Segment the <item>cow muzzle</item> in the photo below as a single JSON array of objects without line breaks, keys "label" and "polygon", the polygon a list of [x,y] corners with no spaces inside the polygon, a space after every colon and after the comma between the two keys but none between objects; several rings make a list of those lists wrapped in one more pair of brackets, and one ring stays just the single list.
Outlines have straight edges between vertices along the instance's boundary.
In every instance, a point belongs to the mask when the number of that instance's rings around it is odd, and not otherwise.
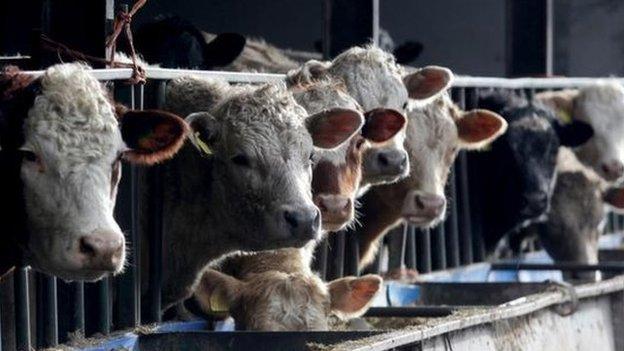
[{"label": "cow muzzle", "polygon": [[79,238],[78,255],[82,263],[82,269],[92,271],[98,271],[114,273],[121,271],[124,263],[125,251],[125,246],[123,234],[112,231],[97,231],[89,235]]},{"label": "cow muzzle", "polygon": [[446,199],[442,196],[430,193],[419,191],[411,191],[405,198],[402,211],[402,218],[412,224],[423,227],[431,226],[440,221],[444,216],[446,208]]},{"label": "cow muzzle", "polygon": [[339,231],[349,224],[353,218],[354,214],[354,208],[353,201],[347,196],[335,194],[319,194],[314,197],[314,201],[321,211],[322,219],[322,229],[329,231]]}]

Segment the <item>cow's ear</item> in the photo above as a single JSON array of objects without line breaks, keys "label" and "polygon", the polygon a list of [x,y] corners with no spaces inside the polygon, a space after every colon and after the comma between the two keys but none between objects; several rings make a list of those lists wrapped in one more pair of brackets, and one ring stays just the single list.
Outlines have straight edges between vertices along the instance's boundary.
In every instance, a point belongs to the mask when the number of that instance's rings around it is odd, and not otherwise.
[{"label": "cow's ear", "polygon": [[246,38],[240,34],[234,33],[224,33],[218,35],[211,41],[205,45],[203,50],[204,64],[206,69],[214,67],[220,67],[229,65],[240,56],[246,44]]},{"label": "cow's ear", "polygon": [[148,165],[154,164],[170,158],[179,150],[183,143],[188,131],[188,127],[184,120],[173,114],[158,110],[127,110],[117,107],[122,138],[128,148],[124,154],[124,158],[133,163]]},{"label": "cow's ear", "polygon": [[567,90],[541,92],[535,96],[535,100],[538,101],[554,110],[561,122],[571,122],[574,108],[574,100],[578,95],[578,90],[574,90],[567,89]]},{"label": "cow's ear", "polygon": [[194,293],[194,298],[202,310],[207,314],[211,314],[228,312],[231,307],[235,305],[244,287],[244,282],[231,276],[212,269],[207,269],[203,272],[199,283]]},{"label": "cow's ear", "polygon": [[193,144],[202,154],[209,155],[213,153],[213,147],[218,140],[220,135],[218,122],[214,116],[207,112],[197,112],[189,115],[185,120],[190,127],[191,130],[189,138]]},{"label": "cow's ear", "polygon": [[346,141],[350,139],[353,135],[359,131],[363,124],[364,120],[363,116],[357,111],[351,109],[339,108],[332,109],[323,111],[308,117],[306,120],[306,126],[312,138],[314,146],[323,149],[332,149],[339,146]]},{"label": "cow's ear", "polygon": [[558,121],[553,121],[552,125],[560,140],[560,145],[571,147],[576,147],[581,145],[588,141],[592,137],[594,133],[593,128],[587,123],[577,120],[573,120],[569,123],[563,124]]},{"label": "cow's ear", "polygon": [[436,96],[449,88],[452,82],[453,76],[452,72],[447,68],[436,66],[427,66],[413,73],[406,75],[403,80],[408,92],[410,98],[418,100],[425,100]]},{"label": "cow's ear", "polygon": [[391,139],[404,128],[407,123],[406,117],[398,111],[392,109],[376,108],[365,113],[365,122],[362,128],[362,136],[368,140],[378,143],[382,143]]},{"label": "cow's ear", "polygon": [[624,186],[619,185],[617,186],[613,186],[608,188],[603,194],[603,199],[605,203],[609,205],[612,209],[621,214],[624,213]]},{"label": "cow's ear", "polygon": [[361,277],[347,277],[335,280],[328,283],[328,288],[331,301],[331,312],[340,318],[345,319],[357,317],[364,314],[381,288],[383,281],[381,277],[377,275],[366,275]]},{"label": "cow's ear", "polygon": [[507,122],[499,115],[493,112],[486,110],[477,109],[465,112],[456,121],[460,148],[469,149],[477,149],[482,147],[491,142],[506,131],[507,127]]}]

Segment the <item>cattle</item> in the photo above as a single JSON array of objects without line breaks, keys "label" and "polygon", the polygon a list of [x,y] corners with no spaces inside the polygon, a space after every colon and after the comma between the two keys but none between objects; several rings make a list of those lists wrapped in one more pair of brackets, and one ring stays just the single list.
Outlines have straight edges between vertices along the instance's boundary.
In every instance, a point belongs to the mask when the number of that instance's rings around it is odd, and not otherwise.
[{"label": "cattle", "polygon": [[[200,30],[188,21],[176,16],[160,16],[153,21],[145,24],[138,29],[134,36],[134,43],[137,51],[141,53],[146,61],[164,68],[176,68],[199,69],[207,70],[230,65],[234,60],[238,59],[246,44],[246,40],[243,36],[233,33],[225,33],[218,35],[214,35],[207,41]],[[130,48],[126,40],[122,38],[121,47],[124,52],[131,53]]]},{"label": "cattle", "polygon": [[507,132],[492,143],[491,147],[486,151],[472,154],[468,160],[479,174],[471,180],[471,191],[479,195],[481,211],[482,232],[486,254],[494,254],[501,237],[509,238],[529,224],[545,220],[555,184],[555,170],[558,151],[560,146],[577,147],[590,139],[593,133],[591,126],[581,121],[573,121],[567,124],[560,123],[550,109],[537,103],[531,103],[522,97],[516,96],[512,93],[500,91],[483,92],[479,99],[479,106],[495,111],[504,117],[508,125]]},{"label": "cattle", "polygon": [[325,283],[310,270],[310,260],[309,253],[301,249],[281,249],[270,255],[255,253],[226,258],[220,265],[219,270],[208,269],[204,272],[195,294],[195,298],[201,310],[209,313],[229,311],[236,321],[237,329],[265,331],[295,331],[328,330],[330,316],[346,319],[360,316],[366,312],[374,297],[381,290],[382,278],[376,275],[367,275],[360,277],[345,277]]},{"label": "cattle", "polygon": [[[552,257],[555,262],[572,262],[588,264],[598,264],[598,241],[605,225],[607,207],[620,210],[624,208],[624,188],[620,186],[609,185],[597,173],[580,162],[571,150],[566,148],[561,148],[557,162],[557,180],[551,200],[551,209],[545,222],[536,224],[527,228],[526,232],[530,233],[535,232],[547,253]],[[563,276],[569,279],[583,279],[600,280],[600,272],[565,272]]]},{"label": "cattle", "polygon": [[[392,109],[404,113],[408,106],[408,99],[414,99],[424,103],[436,97],[450,85],[453,74],[446,68],[430,66],[406,74],[403,68],[396,64],[393,56],[374,46],[349,48],[331,61],[324,62],[312,60],[307,62],[301,67],[288,73],[287,82],[291,84],[301,84],[326,77],[331,77],[342,80],[349,94],[367,111],[379,108]],[[403,145],[405,133],[401,132],[382,147],[371,148],[364,153],[363,167],[362,194],[372,185],[395,182],[409,174],[409,166],[408,157]]]},{"label": "cattle", "polygon": [[595,170],[603,178],[612,182],[621,178],[624,174],[624,143],[621,137],[624,132],[624,123],[622,119],[624,112],[624,87],[616,81],[606,80],[578,89],[539,93],[535,96],[537,100],[554,109],[557,113],[559,118],[565,121],[579,121],[587,123],[593,128],[594,134],[590,140],[574,149],[575,153],[581,162]]},{"label": "cattle", "polygon": [[405,144],[413,168],[408,177],[396,183],[375,187],[362,197],[361,215],[360,220],[362,227],[356,230],[360,249],[360,268],[366,267],[373,260],[379,241],[389,230],[405,221],[423,228],[431,227],[437,224],[445,217],[446,203],[444,188],[450,169],[459,150],[464,149],[479,149],[506,131],[507,123],[497,114],[484,110],[463,111],[453,104],[446,92],[424,106],[410,106]]},{"label": "cattle", "polygon": [[[404,129],[407,121],[402,114],[393,110],[380,108],[364,113],[364,124],[360,131],[340,147],[332,150],[318,150],[315,154],[312,182],[313,200],[322,212],[322,228],[326,231],[338,231],[353,222],[357,192],[360,186],[361,179],[362,155],[370,148],[382,145]],[[296,100],[311,115],[333,107],[347,108],[357,111],[362,111],[361,107],[352,97],[347,94],[346,89],[338,80],[325,79],[301,86],[290,87]]]},{"label": "cattle", "polygon": [[206,265],[226,254],[239,250],[253,251],[302,246],[319,238],[321,221],[319,211],[312,201],[311,190],[312,163],[314,158],[314,148],[333,149],[353,136],[361,126],[362,118],[359,112],[347,109],[331,109],[309,116],[282,83],[253,86],[231,86],[225,82],[183,77],[170,82],[167,92],[167,109],[183,114],[193,111],[186,119],[192,130],[192,138],[164,170],[165,187],[163,202],[163,228],[165,265],[164,270],[163,304],[165,308],[191,295],[198,274]]},{"label": "cattle", "polygon": [[115,274],[122,271],[125,261],[125,239],[113,215],[117,188],[121,175],[121,161],[125,160],[138,165],[150,165],[171,158],[182,144],[188,128],[182,119],[172,114],[161,111],[133,111],[114,104],[105,88],[93,76],[86,65],[74,63],[50,66],[39,78],[24,74],[14,67],[6,67],[0,76],[0,164],[2,168],[0,183],[2,209],[0,215],[4,228],[1,248],[3,260],[3,271],[15,264],[31,265],[35,269],[68,280],[97,280],[110,273]]}]

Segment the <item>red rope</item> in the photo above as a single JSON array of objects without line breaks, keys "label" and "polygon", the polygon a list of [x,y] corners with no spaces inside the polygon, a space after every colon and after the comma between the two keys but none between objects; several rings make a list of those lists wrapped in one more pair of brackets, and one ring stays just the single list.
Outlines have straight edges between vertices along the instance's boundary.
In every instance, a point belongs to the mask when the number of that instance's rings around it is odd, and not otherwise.
[{"label": "red rope", "polygon": [[133,74],[129,82],[133,84],[139,83],[144,84],[146,80],[146,76],[144,70],[137,63],[136,55],[131,28],[132,17],[144,6],[147,0],[137,0],[129,12],[126,10],[118,12],[113,25],[113,33],[107,38],[106,47],[111,54],[110,65],[114,66],[115,62],[114,57],[116,51],[117,41],[122,31],[124,31],[130,47],[132,62]]},{"label": "red rope", "polygon": [[[112,68],[132,68],[133,72],[131,77],[127,82],[131,84],[144,84],[146,81],[146,74],[143,68],[137,64],[136,53],[132,35],[131,26],[132,17],[136,14],[138,10],[144,6],[147,0],[137,0],[129,13],[127,10],[118,12],[114,22],[113,33],[106,39],[106,48],[111,54],[110,60],[85,54],[53,40],[45,35],[40,36],[43,47],[48,50],[55,51],[59,57],[66,56],[76,60],[107,65]],[[130,47],[132,63],[116,62],[114,56],[116,51],[117,41],[123,30]]]}]

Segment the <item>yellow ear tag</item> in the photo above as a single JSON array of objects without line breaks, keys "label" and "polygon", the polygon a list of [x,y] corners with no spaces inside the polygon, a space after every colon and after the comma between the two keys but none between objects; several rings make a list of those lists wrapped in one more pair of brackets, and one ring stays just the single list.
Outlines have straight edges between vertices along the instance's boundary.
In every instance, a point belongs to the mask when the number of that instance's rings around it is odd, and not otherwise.
[{"label": "yellow ear tag", "polygon": [[228,302],[223,293],[223,292],[218,289],[216,289],[211,293],[210,300],[210,308],[212,312],[218,313],[229,312],[229,306]]},{"label": "yellow ear tag", "polygon": [[194,132],[191,136],[190,138],[195,147],[200,150],[203,154],[207,155],[211,155],[213,153],[211,149],[199,136],[199,132]]},{"label": "yellow ear tag", "polygon": [[560,121],[564,124],[568,124],[572,122],[572,118],[571,114],[564,110],[558,110],[557,112],[557,116]]}]

